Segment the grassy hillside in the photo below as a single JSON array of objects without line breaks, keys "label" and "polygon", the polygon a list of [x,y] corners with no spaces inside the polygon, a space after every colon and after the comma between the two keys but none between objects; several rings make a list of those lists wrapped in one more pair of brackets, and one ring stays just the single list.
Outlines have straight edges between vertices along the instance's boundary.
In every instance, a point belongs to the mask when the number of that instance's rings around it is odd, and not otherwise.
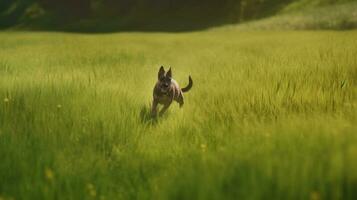
[{"label": "grassy hillside", "polygon": [[294,3],[284,9],[276,15],[270,17],[264,18],[260,20],[252,21],[236,25],[232,25],[223,27],[225,29],[253,30],[298,30],[331,29],[338,30],[355,29],[357,26],[357,2],[351,2],[347,3],[342,4],[314,7],[307,6],[303,9],[300,9],[300,7],[295,8]]},{"label": "grassy hillside", "polygon": [[[357,87],[357,31],[335,32],[241,32],[227,30],[179,34],[139,33],[105,34],[88,35],[84,34],[0,32],[0,199],[6,199],[347,199],[357,199],[357,101],[356,97]],[[174,78],[183,85],[187,84],[189,73],[195,82],[192,91],[186,94],[186,103],[182,110],[174,104],[165,116],[156,121],[149,118],[148,112],[159,65],[172,66]]]}]

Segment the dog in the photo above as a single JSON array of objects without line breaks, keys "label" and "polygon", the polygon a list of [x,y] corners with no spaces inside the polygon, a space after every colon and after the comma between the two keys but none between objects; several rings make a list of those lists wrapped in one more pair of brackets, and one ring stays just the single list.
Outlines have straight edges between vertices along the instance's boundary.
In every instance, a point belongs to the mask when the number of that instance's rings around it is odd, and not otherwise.
[{"label": "dog", "polygon": [[175,101],[180,104],[179,105],[181,109],[182,105],[183,107],[184,101],[183,93],[187,92],[192,88],[193,84],[193,82],[191,76],[189,76],[189,83],[186,87],[182,88],[180,88],[177,82],[173,79],[172,78],[172,72],[170,67],[166,74],[163,66],[161,66],[158,73],[158,80],[154,87],[153,94],[152,110],[151,111],[152,117],[156,117],[157,115],[157,110],[158,104],[162,104],[163,106],[159,113],[160,116],[167,110],[173,101]]}]

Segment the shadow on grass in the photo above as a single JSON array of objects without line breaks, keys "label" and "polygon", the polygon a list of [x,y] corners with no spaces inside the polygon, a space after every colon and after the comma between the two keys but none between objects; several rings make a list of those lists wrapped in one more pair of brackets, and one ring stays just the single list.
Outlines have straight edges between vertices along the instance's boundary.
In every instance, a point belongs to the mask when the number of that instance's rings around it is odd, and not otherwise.
[{"label": "shadow on grass", "polygon": [[151,106],[149,105],[142,105],[140,111],[140,119],[141,123],[148,125],[155,125],[161,120],[167,119],[169,115],[169,113],[168,111],[166,112],[162,115],[161,116],[159,115],[155,117],[154,118],[151,114]]},{"label": "shadow on grass", "polygon": [[152,117],[151,114],[151,110],[149,105],[142,105],[141,109],[140,110],[140,119],[141,123],[149,125],[153,125],[157,124],[158,120],[158,117]]}]

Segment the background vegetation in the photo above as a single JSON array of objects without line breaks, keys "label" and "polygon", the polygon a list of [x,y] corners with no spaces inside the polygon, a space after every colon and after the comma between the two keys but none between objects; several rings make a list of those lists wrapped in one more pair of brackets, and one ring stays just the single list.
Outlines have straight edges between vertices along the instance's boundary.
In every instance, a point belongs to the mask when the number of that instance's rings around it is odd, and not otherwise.
[{"label": "background vegetation", "polygon": [[[74,0],[2,0],[0,3],[0,27],[5,28],[16,26],[18,28],[48,30],[58,30],[88,32],[105,32],[129,30],[144,31],[181,31],[196,30],[218,25],[231,24],[253,20],[284,13],[290,13],[301,12],[297,16],[305,15],[303,11],[310,8],[310,14],[316,8],[326,8],[337,14],[342,11],[351,7],[356,10],[356,4],[351,4],[357,0]],[[356,27],[357,15],[355,11],[348,10],[346,13],[338,18],[338,22],[329,26],[302,26],[305,28],[318,28],[343,29]],[[321,16],[326,16],[324,13],[320,15],[310,16],[308,20],[314,20],[318,23],[326,23],[326,19],[321,21]],[[334,7],[341,4],[348,6],[336,8]],[[302,23],[295,20],[295,27]],[[288,19],[284,21],[292,21]]]}]

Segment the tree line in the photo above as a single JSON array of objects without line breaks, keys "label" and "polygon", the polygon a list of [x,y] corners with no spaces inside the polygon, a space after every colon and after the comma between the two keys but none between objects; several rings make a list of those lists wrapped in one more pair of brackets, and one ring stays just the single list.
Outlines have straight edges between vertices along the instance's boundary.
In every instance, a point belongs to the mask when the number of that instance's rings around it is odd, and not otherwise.
[{"label": "tree line", "polygon": [[[92,20],[95,24],[106,23],[114,25],[120,23],[128,26],[138,24],[139,26],[141,20],[153,24],[160,24],[163,26],[173,26],[181,24],[193,25],[198,24],[231,23],[262,17],[273,13],[294,0],[0,0],[0,27],[5,27],[20,23],[38,24],[42,26],[73,24],[85,20]],[[340,1],[338,0],[320,0],[323,1]]]}]

